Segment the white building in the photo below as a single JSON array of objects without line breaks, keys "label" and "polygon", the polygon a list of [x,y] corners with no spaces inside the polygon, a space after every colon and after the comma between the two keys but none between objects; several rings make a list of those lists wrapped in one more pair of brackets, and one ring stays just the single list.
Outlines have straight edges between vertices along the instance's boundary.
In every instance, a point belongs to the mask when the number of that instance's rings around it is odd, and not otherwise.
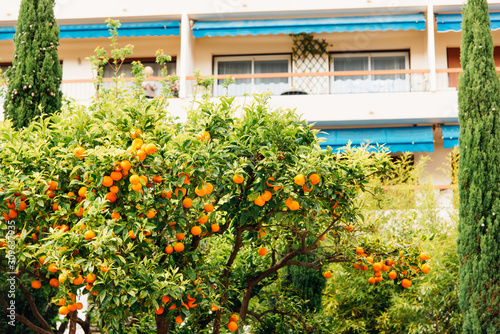
[{"label": "white building", "polygon": [[[171,100],[171,112],[183,116],[185,107],[191,100],[194,80],[193,71],[200,70],[201,75],[220,75],[220,83],[228,75],[238,78],[229,90],[230,94],[241,96],[246,93],[271,91],[273,105],[294,108],[307,120],[328,131],[327,145],[344,146],[349,139],[356,143],[367,140],[387,145],[393,152],[412,151],[417,161],[424,154],[432,158],[428,171],[437,174],[451,148],[458,144],[457,78],[460,70],[459,51],[461,36],[461,0],[416,0],[412,1],[390,0],[317,0],[313,1],[281,0],[234,0],[138,1],[56,0],[55,14],[61,29],[59,54],[63,69],[63,92],[87,104],[93,93],[91,65],[86,59],[98,45],[105,47],[109,45],[105,18],[119,19],[122,23],[120,45],[135,44],[134,54],[127,62],[138,59],[146,63],[154,62],[155,51],[160,48],[174,57],[168,69],[180,77],[179,98]],[[11,63],[14,50],[13,38],[20,0],[0,0],[0,66],[5,67]],[[311,53],[311,47],[299,48],[297,57],[292,50],[294,44],[290,33],[309,33],[317,40],[325,42],[323,52]],[[500,44],[500,12],[500,1],[489,1],[494,42]],[[213,86],[214,94],[225,93],[219,83]],[[450,181],[435,177],[435,184],[445,184]],[[500,62],[499,49],[494,58]]]}]

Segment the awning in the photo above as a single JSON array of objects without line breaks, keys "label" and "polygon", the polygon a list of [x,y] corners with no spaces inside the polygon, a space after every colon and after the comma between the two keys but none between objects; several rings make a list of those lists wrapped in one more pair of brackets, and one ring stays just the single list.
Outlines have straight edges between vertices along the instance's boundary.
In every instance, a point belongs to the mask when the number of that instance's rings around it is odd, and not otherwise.
[{"label": "awning", "polygon": [[363,143],[370,142],[370,146],[383,145],[391,152],[420,152],[424,151],[429,152],[434,152],[434,143],[432,126],[423,126],[421,127],[368,128],[348,129],[333,129],[323,130],[318,134],[318,138],[322,138],[326,141],[320,144],[323,148],[330,146],[335,151],[345,146],[351,141],[351,147],[359,146]]},{"label": "awning", "polygon": [[[462,14],[436,14],[437,32],[447,32],[454,31],[456,32],[461,31],[462,18]],[[500,29],[500,13],[490,13],[490,26],[491,30],[496,30]]]},{"label": "awning", "polygon": [[[134,22],[122,22],[120,28],[118,28],[118,36],[123,37],[163,36],[180,36],[180,21],[176,20],[176,21],[169,20],[167,21],[156,21]],[[59,25],[60,31],[60,39],[96,38],[105,37],[109,37],[109,27],[105,24],[80,24],[78,25]],[[0,27],[0,40],[9,40],[13,38],[16,28],[14,27]]]},{"label": "awning", "polygon": [[446,148],[452,148],[456,146],[458,147],[459,143],[458,138],[459,138],[460,126],[458,125],[441,125],[443,140],[443,147]]},{"label": "awning", "polygon": [[249,35],[259,35],[301,33],[323,33],[342,32],[365,31],[412,30],[417,30],[421,31],[425,30],[425,18],[422,12],[415,14],[383,15],[318,18],[288,19],[248,20],[214,21],[196,21],[193,26],[193,36],[198,38],[203,37]]}]

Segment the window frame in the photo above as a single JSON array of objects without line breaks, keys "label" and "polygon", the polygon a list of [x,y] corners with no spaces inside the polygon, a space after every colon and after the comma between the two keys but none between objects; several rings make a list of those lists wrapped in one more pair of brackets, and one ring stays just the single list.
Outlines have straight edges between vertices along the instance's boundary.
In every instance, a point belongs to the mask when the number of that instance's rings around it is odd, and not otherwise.
[{"label": "window frame", "polygon": [[[255,74],[255,61],[278,60],[288,60],[288,73],[292,73],[292,55],[288,53],[283,54],[264,54],[242,55],[219,55],[213,56],[213,71],[214,75],[218,75],[218,63],[221,61],[251,61],[251,74]],[[222,95],[224,93],[218,91],[218,81],[223,79],[216,79],[214,83],[214,96]],[[250,81],[251,89],[251,94],[255,93],[255,79],[251,77]],[[287,77],[288,83],[291,88],[291,77]]]},{"label": "window frame", "polygon": [[[355,58],[368,57],[368,71],[371,71],[371,60],[373,57],[404,56],[405,58],[405,70],[410,70],[410,50],[381,50],[379,51],[371,51],[349,52],[336,52],[330,53],[330,69],[332,72],[336,72],[334,66],[334,58]],[[405,82],[406,90],[402,92],[411,92],[411,82],[409,74],[404,74],[406,83]],[[336,94],[333,88],[334,82],[337,76],[332,76],[330,82],[330,94]],[[369,74],[367,81],[374,81],[373,77],[374,75]]]}]

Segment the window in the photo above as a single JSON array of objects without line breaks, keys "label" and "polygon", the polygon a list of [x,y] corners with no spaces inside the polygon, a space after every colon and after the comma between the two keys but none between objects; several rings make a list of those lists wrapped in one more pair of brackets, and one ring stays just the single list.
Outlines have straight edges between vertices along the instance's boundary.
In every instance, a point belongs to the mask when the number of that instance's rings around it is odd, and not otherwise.
[{"label": "window", "polygon": [[[375,52],[371,53],[354,53],[332,54],[331,70],[334,72],[351,71],[397,70],[409,69],[409,56],[408,52]],[[331,76],[331,93],[337,93],[397,92],[410,91],[410,84],[409,75],[405,74],[396,74],[394,75],[365,75],[343,76]]]},{"label": "window", "polygon": [[[290,73],[290,55],[269,55],[267,56],[248,56],[214,57],[214,73],[219,75],[273,73]],[[230,84],[227,93],[234,96],[241,96],[246,93],[250,94],[255,93],[263,93],[269,91],[274,95],[279,95],[290,88],[290,78],[257,78],[255,79],[236,79],[234,83]],[[225,79],[219,79],[215,88],[215,95],[221,95],[226,93],[226,89],[222,85]]]},{"label": "window", "polygon": [[[447,64],[449,69],[454,69],[461,68],[460,55],[460,48],[447,48]],[[448,86],[458,89],[458,81],[459,73],[448,73]],[[500,47],[495,45],[494,50],[494,56],[495,66],[498,67],[500,66]]]}]

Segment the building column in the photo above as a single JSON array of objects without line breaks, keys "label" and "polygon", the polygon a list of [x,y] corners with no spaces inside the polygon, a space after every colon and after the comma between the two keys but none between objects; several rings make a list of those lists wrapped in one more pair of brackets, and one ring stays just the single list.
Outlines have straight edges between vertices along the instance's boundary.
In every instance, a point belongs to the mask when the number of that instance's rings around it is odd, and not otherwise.
[{"label": "building column", "polygon": [[435,24],[434,9],[432,4],[429,4],[427,8],[427,51],[428,63],[430,72],[429,77],[429,84],[431,92],[435,92],[437,89],[436,59],[435,46]]},{"label": "building column", "polygon": [[188,14],[184,13],[181,17],[181,29],[180,33],[181,37],[180,47],[179,66],[179,98],[186,98],[188,94],[188,84],[186,78],[188,76],[191,74],[193,65],[193,38],[191,29],[190,24],[190,20]]}]

